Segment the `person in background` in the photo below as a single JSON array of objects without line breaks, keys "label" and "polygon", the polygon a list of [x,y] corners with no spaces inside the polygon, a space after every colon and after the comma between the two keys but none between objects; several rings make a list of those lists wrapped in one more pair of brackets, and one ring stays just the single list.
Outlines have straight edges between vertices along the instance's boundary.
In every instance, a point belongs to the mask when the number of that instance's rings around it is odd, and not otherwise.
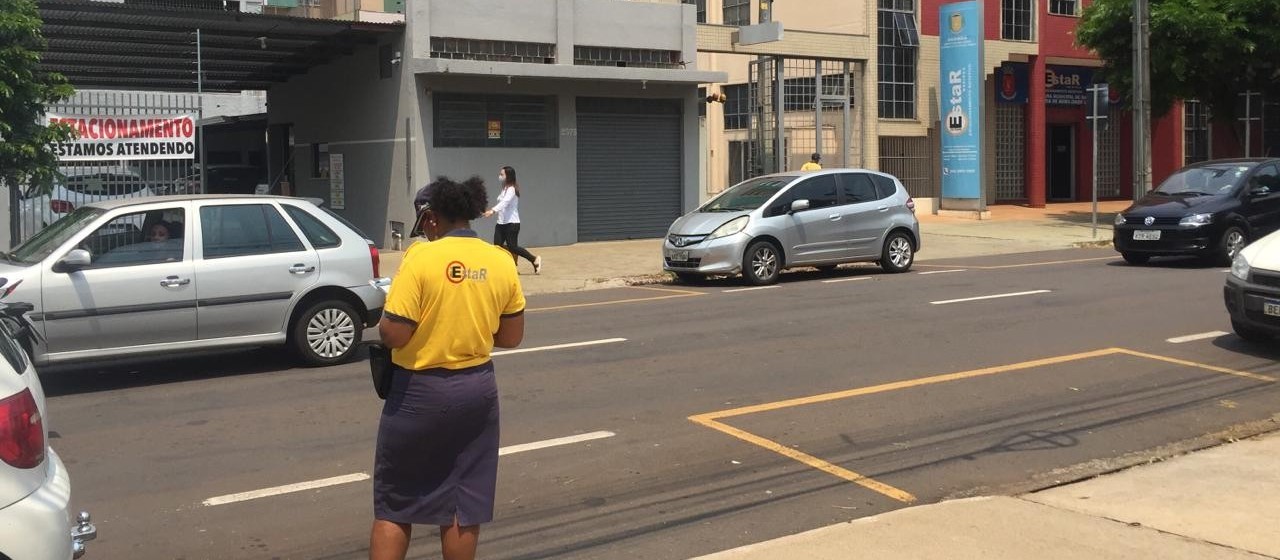
[{"label": "person in background", "polygon": [[822,168],[820,161],[822,156],[818,153],[813,153],[809,162],[805,163],[801,168],[801,171],[807,172],[821,170]]},{"label": "person in background", "polygon": [[493,520],[498,460],[499,426],[498,392],[491,354],[494,347],[513,348],[523,342],[525,301],[514,262],[506,252],[477,238],[469,223],[483,213],[487,200],[483,182],[477,177],[460,184],[441,176],[416,197],[421,227],[429,242],[415,244],[407,253],[388,294],[379,330],[383,344],[392,349],[393,379],[381,415],[376,445],[373,490],[375,519],[370,533],[370,560],[404,560],[414,524],[439,525],[443,560],[474,560],[481,524]]},{"label": "person in background", "polygon": [[521,192],[516,176],[515,170],[510,166],[505,166],[500,169],[498,177],[502,190],[494,207],[484,213],[484,217],[489,217],[497,215],[497,223],[494,236],[494,244],[508,250],[517,264],[520,256],[532,262],[535,274],[539,274],[542,268],[542,257],[536,257],[518,244],[518,239],[521,223],[518,209]]}]

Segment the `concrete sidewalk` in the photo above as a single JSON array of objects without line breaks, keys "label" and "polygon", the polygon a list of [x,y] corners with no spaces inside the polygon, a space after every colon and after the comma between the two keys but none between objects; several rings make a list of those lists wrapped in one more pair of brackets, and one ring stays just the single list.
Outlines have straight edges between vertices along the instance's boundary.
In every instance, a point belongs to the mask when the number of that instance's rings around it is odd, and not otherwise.
[{"label": "concrete sidewalk", "polygon": [[[1127,206],[1128,202],[1107,202],[1100,205],[1099,227],[1095,238],[1090,224],[1090,205],[1086,203],[1054,204],[1043,210],[1014,206],[993,206],[991,219],[979,220],[936,216],[923,212],[919,215],[923,238],[922,248],[916,258],[920,262],[939,259],[1028,252],[1067,248],[1098,242],[1110,242],[1113,215]],[[529,249],[544,260],[543,274],[534,276],[529,262],[520,262],[523,286],[527,294],[553,293],[622,286],[632,282],[667,277],[661,270],[662,239],[589,243]],[[403,253],[385,250],[382,254],[381,274],[391,277],[398,268]]]},{"label": "concrete sidewalk", "polygon": [[698,560],[769,560],[799,558],[817,560],[857,558],[883,559],[1042,559],[1123,559],[1146,558],[1198,560],[1280,558],[1280,467],[1280,433],[1234,443],[1075,484],[1018,497],[990,497],[966,499],[909,508],[706,556]]}]

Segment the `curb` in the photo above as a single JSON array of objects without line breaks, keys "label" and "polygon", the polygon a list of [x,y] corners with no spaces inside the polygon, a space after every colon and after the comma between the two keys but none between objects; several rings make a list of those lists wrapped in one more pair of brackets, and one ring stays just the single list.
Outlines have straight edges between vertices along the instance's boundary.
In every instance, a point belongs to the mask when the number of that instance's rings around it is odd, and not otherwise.
[{"label": "curb", "polygon": [[1091,241],[1077,242],[1072,244],[1072,247],[1077,248],[1101,248],[1112,247],[1113,245],[1112,240],[1101,240],[1097,241]]}]

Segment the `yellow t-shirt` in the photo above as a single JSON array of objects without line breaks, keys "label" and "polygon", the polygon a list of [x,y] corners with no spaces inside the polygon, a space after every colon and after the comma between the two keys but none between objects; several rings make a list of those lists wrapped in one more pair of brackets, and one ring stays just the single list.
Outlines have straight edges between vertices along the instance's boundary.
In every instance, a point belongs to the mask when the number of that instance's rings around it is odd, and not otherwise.
[{"label": "yellow t-shirt", "polygon": [[392,351],[393,362],[403,368],[414,370],[441,368],[456,370],[481,365],[489,361],[501,317],[517,316],[523,313],[526,305],[515,264],[509,253],[476,237],[474,232],[462,230],[454,232],[434,242],[416,243],[405,253],[403,262],[391,285],[383,313],[390,319],[416,325],[409,343]]},{"label": "yellow t-shirt", "polygon": [[801,171],[815,171],[823,169],[820,164],[811,161],[806,163],[801,167]]}]

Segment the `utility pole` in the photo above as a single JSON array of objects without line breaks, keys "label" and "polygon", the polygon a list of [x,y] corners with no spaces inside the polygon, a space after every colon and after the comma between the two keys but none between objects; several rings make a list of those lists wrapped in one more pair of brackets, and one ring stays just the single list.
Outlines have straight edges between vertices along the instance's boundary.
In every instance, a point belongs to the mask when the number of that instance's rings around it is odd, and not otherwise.
[{"label": "utility pole", "polygon": [[198,130],[199,162],[198,166],[200,181],[200,194],[208,193],[207,184],[208,175],[207,171],[206,146],[204,130],[203,93],[203,70],[202,47],[202,32],[198,27],[195,32],[196,60],[196,80],[198,100],[198,116],[197,126]]},{"label": "utility pole", "polygon": [[1134,177],[1133,200],[1140,200],[1151,188],[1151,133],[1149,56],[1149,0],[1135,0],[1133,20],[1133,73],[1134,88],[1133,93],[1133,155]]},{"label": "utility pole", "polygon": [[1094,84],[1088,90],[1090,94],[1090,115],[1086,117],[1091,123],[1092,135],[1092,236],[1097,238],[1098,216],[1098,179],[1099,175],[1098,168],[1099,129],[1108,117],[1107,113],[1109,108],[1109,88],[1107,84]]}]

